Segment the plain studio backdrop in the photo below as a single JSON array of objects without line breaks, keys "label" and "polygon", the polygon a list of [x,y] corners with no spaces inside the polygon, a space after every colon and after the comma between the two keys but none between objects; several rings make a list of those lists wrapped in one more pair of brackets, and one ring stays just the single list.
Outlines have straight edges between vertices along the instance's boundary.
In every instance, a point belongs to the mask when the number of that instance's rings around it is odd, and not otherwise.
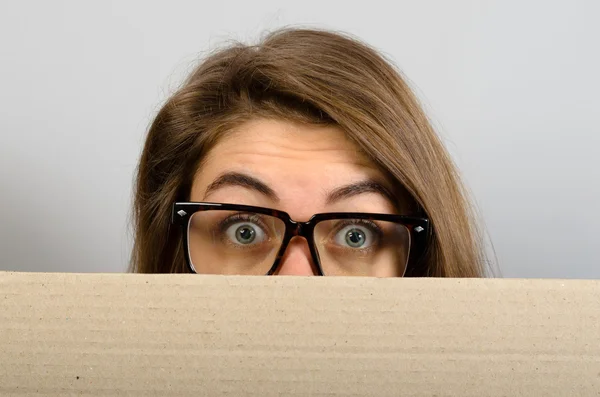
[{"label": "plain studio backdrop", "polygon": [[350,33],[377,47],[401,69],[421,99],[431,119],[462,172],[496,252],[497,264],[504,277],[600,278],[600,2],[593,1],[381,1],[355,2],[295,1],[211,2],[191,1],[55,1],[1,1],[0,14],[0,269],[24,271],[125,272],[132,243],[130,224],[133,175],[147,128],[159,107],[206,52],[232,39],[253,42],[272,29],[287,25],[327,28]]}]

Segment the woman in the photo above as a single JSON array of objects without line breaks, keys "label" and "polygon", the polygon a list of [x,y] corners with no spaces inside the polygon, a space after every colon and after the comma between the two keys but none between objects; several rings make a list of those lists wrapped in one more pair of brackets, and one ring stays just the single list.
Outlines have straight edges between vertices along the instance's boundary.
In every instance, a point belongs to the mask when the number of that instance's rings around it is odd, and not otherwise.
[{"label": "woman", "polygon": [[346,36],[330,32],[304,29],[287,29],[274,32],[256,46],[236,45],[218,51],[203,62],[160,110],[149,131],[138,169],[134,204],[135,234],[132,268],[136,272],[155,273],[180,272],[239,274],[476,277],[483,276],[483,255],[469,205],[451,159],[431,127],[411,90],[392,66],[370,47]]}]

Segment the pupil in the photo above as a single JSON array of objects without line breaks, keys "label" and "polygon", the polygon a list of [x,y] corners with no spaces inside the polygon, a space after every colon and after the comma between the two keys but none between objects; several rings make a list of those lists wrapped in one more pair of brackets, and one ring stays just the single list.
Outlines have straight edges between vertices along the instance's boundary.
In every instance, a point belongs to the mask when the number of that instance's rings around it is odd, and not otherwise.
[{"label": "pupil", "polygon": [[350,246],[354,247],[358,247],[364,244],[365,238],[364,234],[359,230],[355,229],[348,231],[346,238],[347,241]]},{"label": "pupil", "polygon": [[255,230],[247,226],[242,226],[237,229],[236,234],[239,241],[243,243],[247,244],[253,241],[255,237]]}]

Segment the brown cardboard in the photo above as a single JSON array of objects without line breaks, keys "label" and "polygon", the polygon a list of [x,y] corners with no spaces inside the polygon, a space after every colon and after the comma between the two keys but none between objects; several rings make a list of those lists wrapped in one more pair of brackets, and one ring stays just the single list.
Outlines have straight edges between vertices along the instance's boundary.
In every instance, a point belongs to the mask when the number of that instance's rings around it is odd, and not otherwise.
[{"label": "brown cardboard", "polygon": [[356,396],[600,396],[600,281],[550,280],[410,279],[262,277],[171,275],[0,273],[0,396],[76,395],[81,396],[273,396],[277,395]]}]

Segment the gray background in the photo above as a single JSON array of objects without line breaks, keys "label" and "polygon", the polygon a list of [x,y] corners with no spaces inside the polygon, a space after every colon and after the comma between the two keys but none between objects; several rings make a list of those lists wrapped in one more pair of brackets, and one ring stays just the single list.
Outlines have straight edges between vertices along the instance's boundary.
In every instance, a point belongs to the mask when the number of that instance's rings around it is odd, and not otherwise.
[{"label": "gray background", "polygon": [[350,32],[377,47],[402,68],[463,173],[495,248],[499,268],[505,277],[600,278],[599,226],[600,222],[600,23],[600,1],[410,1],[382,2],[266,1],[240,2],[56,1],[2,1],[0,7],[0,270],[91,272],[124,272],[132,243],[129,222],[133,173],[146,129],[160,105],[205,52],[230,39],[253,41],[267,30],[289,24],[329,28]]}]

